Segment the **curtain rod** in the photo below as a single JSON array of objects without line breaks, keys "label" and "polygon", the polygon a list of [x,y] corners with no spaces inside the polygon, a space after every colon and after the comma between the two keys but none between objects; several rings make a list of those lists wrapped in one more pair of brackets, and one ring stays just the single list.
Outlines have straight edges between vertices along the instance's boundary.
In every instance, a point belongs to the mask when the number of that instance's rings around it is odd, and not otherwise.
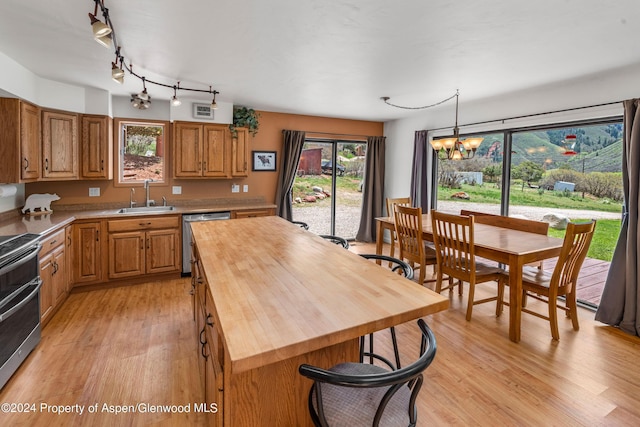
[{"label": "curtain rod", "polygon": [[[612,102],[602,103],[589,106],[577,107],[570,108],[540,113],[536,113],[499,119],[488,120],[466,124],[459,125],[459,127],[467,126],[472,126],[491,123],[500,122],[504,123],[506,121],[539,116],[558,113],[573,111],[618,104],[624,101],[614,101]],[[449,129],[452,126],[439,127],[441,128],[428,129],[427,131],[431,132],[441,130]]]},{"label": "curtain rod", "polygon": [[[325,132],[311,131],[303,130],[302,132],[313,134],[324,135],[348,136],[359,137],[367,138],[370,136],[368,135],[351,134],[343,133],[335,133]],[[285,129],[283,129],[284,133]]]}]

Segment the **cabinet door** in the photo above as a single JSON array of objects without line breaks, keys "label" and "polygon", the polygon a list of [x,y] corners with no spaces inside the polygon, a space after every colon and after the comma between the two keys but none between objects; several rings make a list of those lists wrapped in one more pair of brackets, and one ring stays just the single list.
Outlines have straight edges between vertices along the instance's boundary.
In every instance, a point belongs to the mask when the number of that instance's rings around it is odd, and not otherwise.
[{"label": "cabinet door", "polygon": [[57,307],[64,302],[68,292],[67,283],[67,269],[65,245],[61,243],[52,253],[53,270],[52,275],[52,303],[54,308]]},{"label": "cabinet door", "polygon": [[211,348],[210,343],[206,343],[204,351],[208,356],[205,365],[205,401],[208,411],[209,426],[223,426],[223,373],[213,354],[211,354]]},{"label": "cabinet door", "polygon": [[86,223],[75,223],[73,226],[72,245],[73,272],[74,284],[83,284],[94,283],[102,281],[102,252],[101,243],[102,227],[101,222],[88,222]]},{"label": "cabinet door", "polygon": [[232,139],[232,150],[231,175],[235,177],[248,177],[249,145],[249,136],[248,129],[244,128],[239,128],[237,131],[237,137]]},{"label": "cabinet door", "polygon": [[208,177],[228,177],[227,169],[226,165],[228,156],[228,140],[229,131],[227,126],[204,125],[204,140],[203,151],[204,155],[203,172],[203,176]]},{"label": "cabinet door", "polygon": [[40,175],[40,157],[41,135],[41,113],[38,107],[28,103],[22,102],[20,108],[20,134],[21,168],[21,179],[26,181],[39,179]]},{"label": "cabinet door", "polygon": [[109,269],[108,276],[113,279],[127,277],[136,276],[144,274],[145,258],[145,232],[126,232],[122,233],[109,233]]},{"label": "cabinet door", "polygon": [[66,179],[78,179],[78,145],[77,141],[78,129],[78,115],[74,114],[48,111],[43,111],[42,117],[43,135],[43,166],[42,175],[43,179],[55,180]]},{"label": "cabinet door", "polygon": [[176,123],[174,130],[174,177],[202,177],[202,146],[203,130],[202,125],[190,123]]},{"label": "cabinet door", "polygon": [[112,179],[112,119],[107,116],[92,116],[86,115],[82,117],[82,157],[81,179]]},{"label": "cabinet door", "polygon": [[53,310],[53,274],[54,270],[53,257],[52,253],[48,253],[42,257],[39,262],[40,270],[40,276],[42,283],[40,293],[40,300],[41,322],[44,324]]},{"label": "cabinet door", "polygon": [[166,230],[154,230],[146,232],[146,273],[153,273],[170,272],[179,270],[180,266],[179,239],[179,229],[168,229]]}]

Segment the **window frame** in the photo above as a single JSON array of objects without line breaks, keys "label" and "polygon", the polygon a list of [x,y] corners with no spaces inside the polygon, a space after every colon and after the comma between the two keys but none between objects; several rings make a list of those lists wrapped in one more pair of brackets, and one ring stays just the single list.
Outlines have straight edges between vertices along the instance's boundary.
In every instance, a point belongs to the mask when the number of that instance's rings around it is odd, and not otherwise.
[{"label": "window frame", "polygon": [[121,118],[114,118],[113,125],[113,134],[115,138],[113,146],[114,153],[113,172],[114,178],[113,183],[114,187],[129,187],[144,186],[144,180],[135,180],[123,181],[123,160],[124,148],[122,134],[122,125],[141,125],[163,126],[163,134],[164,152],[162,156],[163,160],[163,180],[154,181],[154,186],[165,187],[169,186],[170,174],[171,170],[170,163],[171,158],[170,154],[172,147],[172,137],[171,124],[169,121],[149,119]]}]

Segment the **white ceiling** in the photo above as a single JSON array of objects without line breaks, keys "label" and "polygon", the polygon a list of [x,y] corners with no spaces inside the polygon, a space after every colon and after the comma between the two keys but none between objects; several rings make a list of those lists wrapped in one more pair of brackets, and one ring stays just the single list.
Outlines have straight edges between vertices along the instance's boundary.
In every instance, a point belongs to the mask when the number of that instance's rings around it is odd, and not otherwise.
[{"label": "white ceiling", "polygon": [[[180,80],[183,86],[207,89],[211,85],[220,92],[216,100],[271,111],[382,121],[403,117],[413,112],[386,106],[379,98],[388,95],[393,103],[410,106],[427,105],[451,96],[459,88],[461,102],[486,98],[640,63],[638,40],[640,25],[640,0],[538,0],[532,1],[496,0],[216,0],[105,0],[123,53],[137,74],[171,85]],[[98,88],[124,95],[141,91],[141,81],[129,75],[121,87],[110,79],[110,68],[116,54],[93,41],[88,15],[94,9],[93,0],[1,0],[0,5],[0,51],[40,76],[57,81]],[[147,85],[153,98],[168,99],[174,93],[169,89]]]}]

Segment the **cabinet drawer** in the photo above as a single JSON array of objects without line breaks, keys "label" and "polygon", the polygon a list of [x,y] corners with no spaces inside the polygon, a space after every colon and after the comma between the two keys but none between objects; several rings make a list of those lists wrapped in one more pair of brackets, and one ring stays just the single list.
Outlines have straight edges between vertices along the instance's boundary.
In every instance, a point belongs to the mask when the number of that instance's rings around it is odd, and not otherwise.
[{"label": "cabinet drawer", "polygon": [[115,220],[108,221],[108,232],[135,231],[157,229],[178,228],[180,223],[178,216],[169,216],[167,217],[140,217],[131,219]]},{"label": "cabinet drawer", "polygon": [[231,214],[233,219],[248,218],[255,217],[270,216],[275,215],[274,209],[267,208],[265,209],[251,209],[235,211]]},{"label": "cabinet drawer", "polygon": [[58,231],[47,235],[42,241],[41,257],[60,245],[64,244],[65,240],[65,231],[66,230],[62,229]]}]

